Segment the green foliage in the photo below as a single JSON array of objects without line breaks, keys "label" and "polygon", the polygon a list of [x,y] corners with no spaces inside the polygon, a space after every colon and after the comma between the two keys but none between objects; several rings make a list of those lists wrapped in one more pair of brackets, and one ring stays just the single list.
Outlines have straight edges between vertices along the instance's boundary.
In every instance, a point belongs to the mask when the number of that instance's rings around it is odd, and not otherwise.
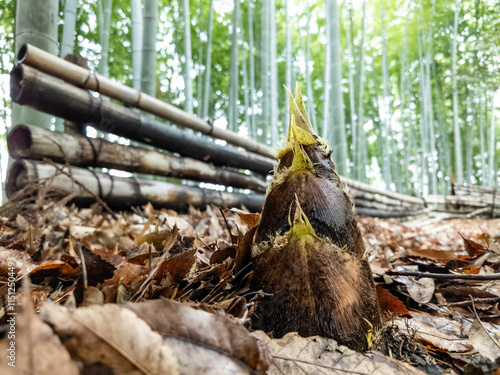
[{"label": "green foliage", "polygon": [[[385,8],[390,83],[389,98],[393,111],[393,131],[397,146],[393,153],[397,165],[413,184],[419,180],[422,147],[420,135],[422,121],[418,45],[418,35],[422,38],[424,51],[432,40],[431,64],[437,74],[431,73],[431,86],[436,142],[453,146],[453,135],[451,65],[451,48],[455,0],[372,0],[367,3],[367,31],[365,39],[365,75],[363,104],[369,164],[375,158],[380,168],[380,99],[382,95],[382,61],[381,8]],[[459,19],[458,60],[458,90],[464,146],[467,133],[466,124],[472,124],[470,135],[474,159],[473,172],[474,176],[482,176],[485,166],[481,165],[478,155],[480,148],[477,124],[472,114],[477,102],[491,102],[491,94],[500,88],[499,62],[500,34],[500,2],[485,0],[462,0]],[[157,45],[157,97],[183,108],[182,78],[184,73],[184,41],[182,7],[181,0],[160,0],[160,15]],[[323,119],[325,47],[325,12],[323,0],[309,0],[311,11],[311,29],[300,33],[298,26],[305,27],[305,0],[294,0],[291,25],[294,66],[294,80],[299,82],[305,91],[305,67],[300,38],[305,42],[306,32],[311,33],[312,85],[317,119]],[[232,1],[216,1],[214,18],[210,108],[209,117],[215,120],[226,116],[228,105]],[[132,77],[130,0],[113,0],[109,58],[110,77],[130,86]],[[88,58],[90,69],[97,69],[100,51],[97,15],[97,0],[78,0],[76,53]],[[255,43],[255,84],[258,93],[261,88],[261,66],[260,61],[262,0],[241,0],[240,60],[248,57],[248,28],[253,26]],[[197,73],[203,75],[206,49],[209,0],[190,0],[193,67]],[[352,25],[345,17],[347,13],[344,9],[352,0],[339,1],[341,18],[341,50],[346,51],[345,27],[351,27],[354,46],[352,63],[355,67],[359,63],[362,2],[353,2]],[[2,0],[0,4],[0,31],[6,36],[0,44],[3,53],[13,57],[12,40],[16,0]],[[285,83],[285,0],[276,0],[278,82]],[[342,64],[347,143],[352,144],[351,113],[347,75],[349,61],[345,53]],[[405,52],[408,57],[407,76],[410,83],[410,96],[401,91],[401,58]],[[284,92],[279,84],[278,99],[281,135],[286,127]],[[449,169],[441,155],[437,155],[438,171],[450,181]],[[409,158],[411,172],[402,166],[410,138],[415,147]],[[193,96],[198,99],[204,80],[193,77]],[[254,24],[248,26],[248,7],[250,1],[254,4]],[[241,103],[239,113],[240,124],[245,125],[245,110]],[[438,111],[442,116],[444,131],[440,136],[438,130]],[[484,121],[485,135],[488,140],[490,112]],[[408,49],[404,46],[406,18],[408,21]],[[263,108],[262,98],[257,94],[257,106]],[[412,117],[413,128],[410,132],[408,115]],[[243,90],[239,91],[239,102],[243,103]],[[194,112],[201,103],[194,101]],[[500,148],[496,147],[498,165]],[[318,121],[320,133],[323,121]],[[2,63],[2,74],[7,71]],[[433,35],[427,36],[431,27]],[[496,134],[500,134],[498,124]]]}]

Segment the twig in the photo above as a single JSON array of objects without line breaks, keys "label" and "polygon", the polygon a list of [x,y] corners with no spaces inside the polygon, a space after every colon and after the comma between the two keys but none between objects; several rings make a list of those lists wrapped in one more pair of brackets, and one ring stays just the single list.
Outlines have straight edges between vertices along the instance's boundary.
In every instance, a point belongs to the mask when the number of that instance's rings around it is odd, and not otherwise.
[{"label": "twig", "polygon": [[447,303],[446,306],[466,306],[471,305],[474,303],[491,303],[500,302],[500,297],[489,297],[485,298],[474,298],[473,301],[469,300],[462,301],[458,302]]},{"label": "twig", "polygon": [[[59,172],[69,177],[76,184],[85,191],[96,199],[98,203],[102,205],[105,210],[116,220],[120,219],[119,218],[119,217],[116,213],[112,211],[108,205],[96,194],[89,190],[85,185],[78,181],[73,177],[71,173],[67,172],[62,168],[60,167],[50,159],[44,158],[43,161],[49,164],[55,168]],[[68,163],[67,166],[69,170],[70,168],[69,164]]]},{"label": "twig", "polygon": [[424,278],[424,277],[436,279],[466,280],[500,280],[500,273],[492,274],[446,274],[436,273],[401,271],[392,271],[385,274],[391,276],[410,276],[420,278]]}]

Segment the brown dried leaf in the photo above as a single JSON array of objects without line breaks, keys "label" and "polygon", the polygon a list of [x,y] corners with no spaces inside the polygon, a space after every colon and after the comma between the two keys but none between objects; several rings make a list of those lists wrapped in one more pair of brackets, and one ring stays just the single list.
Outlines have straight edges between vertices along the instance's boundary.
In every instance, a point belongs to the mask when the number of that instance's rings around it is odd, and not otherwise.
[{"label": "brown dried leaf", "polygon": [[459,234],[462,238],[464,242],[465,246],[467,252],[470,257],[474,257],[481,254],[485,251],[485,247],[484,246],[464,237],[460,232]]},{"label": "brown dried leaf", "polygon": [[[245,211],[235,208],[233,208],[228,211],[230,211],[236,213],[241,219],[244,223],[248,225],[248,229],[251,229],[260,223],[260,215],[258,214],[245,212]],[[229,210],[224,210],[227,211]]]},{"label": "brown dried leaf", "polygon": [[166,230],[155,232],[150,233],[136,239],[135,244],[137,246],[145,242],[153,245],[158,252],[165,252],[169,251],[176,242],[179,230],[176,225],[172,230]]},{"label": "brown dried leaf", "polygon": [[196,257],[196,248],[173,256],[163,262],[159,267],[158,271],[156,272],[155,279],[159,280],[165,277],[167,273],[170,273],[175,281],[178,283],[182,281],[193,269],[195,267]]},{"label": "brown dried leaf", "polygon": [[147,253],[138,255],[127,259],[127,262],[132,264],[139,265],[146,265],[147,262],[151,259],[157,258],[157,257],[161,256],[161,253],[157,252],[151,252],[151,254]]},{"label": "brown dried leaf", "polygon": [[[0,342],[0,349],[3,357],[0,363],[0,372],[2,375],[19,374],[26,374],[49,375],[58,374],[79,375],[78,369],[72,361],[68,352],[59,339],[48,325],[41,320],[33,311],[34,308],[31,302],[31,298],[23,292],[20,297],[20,304],[17,305],[16,310],[17,315],[7,317],[13,321],[14,331],[9,331],[9,333],[14,333],[15,337],[8,335]],[[29,289],[28,283],[24,283],[25,290]],[[15,368],[8,364],[13,362]],[[13,355],[11,358],[11,350]]]},{"label": "brown dried leaf", "polygon": [[416,375],[424,373],[404,363],[389,358],[377,353],[359,353],[337,344],[335,340],[323,338],[318,336],[304,338],[295,333],[289,333],[280,339],[271,339],[262,331],[256,331],[251,334],[269,348],[274,361],[268,371],[267,375],[293,375],[297,374],[320,375],[358,374],[375,375],[399,374],[404,375]]},{"label": "brown dried leaf", "polygon": [[438,289],[446,299],[451,296],[456,296],[467,297],[470,295],[475,298],[489,298],[496,297],[496,295],[492,293],[473,287],[463,286],[451,286],[447,287]]},{"label": "brown dried leaf", "polygon": [[46,277],[63,277],[74,278],[80,276],[80,268],[74,268],[65,262],[58,260],[48,260],[41,264],[30,273],[30,279],[42,279]]},{"label": "brown dried leaf", "polygon": [[457,259],[457,256],[453,251],[436,250],[428,249],[418,249],[413,247],[408,249],[407,248],[407,253],[412,256],[429,259],[437,261],[443,264],[445,264],[451,260]]},{"label": "brown dried leaf", "polygon": [[386,289],[378,285],[376,289],[377,289],[377,294],[380,308],[389,311],[399,313],[405,316],[411,317],[410,313],[402,301],[400,301],[397,297],[392,294]]},{"label": "brown dried leaf", "polygon": [[100,255],[95,254],[85,246],[82,246],[82,252],[84,257],[87,276],[88,285],[94,286],[103,281],[112,277],[116,269],[116,267],[110,263],[102,259]]},{"label": "brown dried leaf", "polygon": [[231,246],[221,249],[217,250],[211,255],[210,260],[210,265],[216,264],[217,263],[221,263],[227,259],[228,258],[232,258],[234,259],[236,255],[236,247],[232,246]]},{"label": "brown dried leaf", "polygon": [[124,308],[115,304],[97,305],[75,309],[68,309],[64,307],[46,304],[41,310],[41,316],[43,320],[50,324],[58,335],[65,338],[64,344],[74,359],[88,363],[99,362],[113,369],[114,373],[125,374],[179,374],[179,366],[176,358],[169,347],[163,343],[162,337],[157,333],[152,331],[148,325],[129,309]]},{"label": "brown dried leaf", "polygon": [[[223,354],[233,360],[240,361],[251,369],[264,374],[268,366],[268,359],[265,352],[259,346],[257,342],[245,328],[233,322],[225,316],[212,314],[193,308],[188,305],[170,300],[151,300],[146,302],[136,303],[127,303],[123,306],[132,310],[136,315],[149,324],[152,329],[166,336],[170,337],[169,341],[181,364],[183,373],[190,374],[207,373],[205,372],[195,372],[199,369],[203,369],[210,361],[215,362],[214,357],[204,355],[200,357],[191,354],[191,350],[196,346]],[[176,347],[172,338],[187,340],[195,345],[192,346]],[[219,367],[219,372],[211,372],[215,374],[226,374],[222,367]],[[196,353],[201,353],[202,349],[197,349]]]},{"label": "brown dried leaf", "polygon": [[234,272],[237,272],[250,263],[251,259],[251,249],[253,241],[254,236],[257,229],[257,225],[249,230],[239,239],[238,244],[235,262]]}]

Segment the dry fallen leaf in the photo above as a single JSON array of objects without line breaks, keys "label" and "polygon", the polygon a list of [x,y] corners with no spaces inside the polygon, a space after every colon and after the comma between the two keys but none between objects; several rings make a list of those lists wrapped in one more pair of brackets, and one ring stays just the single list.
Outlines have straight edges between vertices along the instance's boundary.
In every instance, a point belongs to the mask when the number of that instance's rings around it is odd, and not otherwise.
[{"label": "dry fallen leaf", "polygon": [[271,375],[288,375],[303,374],[314,375],[339,375],[343,374],[376,375],[398,374],[403,375],[416,375],[424,373],[404,363],[389,358],[377,353],[360,353],[339,345],[333,340],[316,336],[304,338],[295,333],[290,333],[279,339],[271,339],[262,331],[256,331],[251,334],[269,348],[273,359],[273,363],[266,374]]},{"label": "dry fallen leaf", "polygon": [[411,317],[410,313],[402,301],[400,301],[397,297],[392,294],[386,289],[378,285],[377,288],[377,294],[380,308],[387,311],[399,313],[405,316]]},{"label": "dry fallen leaf", "polygon": [[493,361],[500,356],[500,346],[498,340],[494,339],[488,332],[483,325],[480,320],[476,318],[472,324],[469,330],[469,341],[480,354],[488,358]]},{"label": "dry fallen leaf", "polygon": [[114,373],[127,375],[138,374],[179,374],[179,368],[177,359],[158,333],[152,331],[148,325],[130,310],[115,304],[97,305],[75,309],[68,309],[64,307],[45,304],[41,310],[41,316],[43,320],[50,324],[58,335],[64,338],[64,344],[72,356],[74,360],[90,363],[99,362],[113,369]]},{"label": "dry fallen leaf", "polygon": [[[233,368],[238,368],[231,362],[238,362],[245,365],[246,371],[256,372],[264,374],[269,364],[265,351],[261,350],[257,342],[245,328],[224,316],[209,313],[193,308],[186,304],[169,300],[162,299],[136,303],[127,303],[123,306],[131,310],[154,330],[169,338],[168,341],[172,349],[177,356],[183,373],[188,374],[204,374],[208,373],[219,374],[232,373],[223,371],[225,364]],[[224,355],[232,361],[215,362],[221,360]],[[207,351],[218,354],[216,360]],[[185,344],[179,341],[187,341],[190,345]],[[196,372],[203,368],[203,372]]]},{"label": "dry fallen leaf", "polygon": [[[34,310],[30,296],[23,292],[17,305],[16,310],[17,315],[7,317],[13,321],[14,330],[9,332],[13,333],[15,337],[6,335],[4,339],[0,341],[0,347],[2,359],[0,362],[0,371],[1,375],[20,374],[53,375],[56,374],[79,375],[78,367],[73,363],[67,350],[49,326],[40,319],[33,311]],[[24,283],[24,287],[29,290],[28,283]],[[8,364],[13,362],[15,368]]]},{"label": "dry fallen leaf", "polygon": [[402,332],[421,338],[430,342],[436,347],[440,349],[444,349],[450,352],[461,353],[467,352],[472,349],[472,345],[465,339],[460,337],[463,336],[461,331],[462,327],[460,322],[446,317],[436,317],[414,311],[412,313],[413,318],[409,319],[397,318],[393,320],[393,324],[397,326]]},{"label": "dry fallen leaf", "polygon": [[411,298],[417,302],[422,304],[427,303],[431,300],[434,294],[435,288],[435,284],[433,279],[429,278],[422,278],[418,279],[410,278],[410,282],[407,286],[408,293],[410,294]]}]

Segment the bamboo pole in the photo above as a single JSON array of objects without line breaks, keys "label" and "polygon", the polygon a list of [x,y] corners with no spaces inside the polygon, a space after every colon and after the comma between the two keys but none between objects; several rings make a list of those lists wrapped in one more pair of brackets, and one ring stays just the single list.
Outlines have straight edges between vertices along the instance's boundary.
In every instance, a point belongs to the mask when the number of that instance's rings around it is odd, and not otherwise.
[{"label": "bamboo pole", "polygon": [[251,139],[246,139],[231,131],[215,127],[209,122],[183,111],[176,107],[139,91],[111,80],[96,73],[77,66],[33,46],[29,44],[25,44],[18,50],[17,61],[33,67],[45,73],[64,80],[76,86],[95,91],[120,101],[128,106],[135,107],[169,121],[180,126],[186,127],[218,139],[222,139],[231,144],[268,157],[272,156],[272,150],[267,146]]},{"label": "bamboo pole", "polygon": [[[44,1],[36,0],[15,1],[16,8],[15,27],[15,50],[20,49],[26,43],[32,43],[29,45],[37,45],[36,49],[54,57],[58,50],[58,30],[59,8],[59,0],[48,0]],[[14,125],[28,122],[49,129],[51,125],[51,116],[36,112],[28,108],[13,104],[11,123]],[[5,40],[8,36],[2,31],[2,39]]]},{"label": "bamboo pole", "polygon": [[21,189],[30,184],[38,184],[41,180],[52,179],[50,189],[67,194],[75,194],[75,201],[80,204],[88,204],[95,201],[95,196],[99,197],[111,207],[116,208],[125,208],[142,205],[150,202],[156,207],[166,207],[178,209],[186,209],[190,204],[196,207],[203,207],[209,204],[213,204],[224,207],[239,207],[243,205],[251,211],[255,212],[260,210],[266,197],[262,194],[236,194],[157,181],[115,177],[107,174],[96,173],[88,169],[47,164],[26,160],[18,160],[9,171],[6,187],[7,195],[10,199]]},{"label": "bamboo pole", "polygon": [[407,212],[407,211],[392,210],[388,211],[377,209],[360,207],[355,210],[358,215],[362,216],[366,216],[382,218],[404,218],[406,219],[420,216],[428,214],[428,210],[412,211]]},{"label": "bamboo pole", "polygon": [[143,148],[112,143],[103,139],[93,139],[80,135],[74,135],[58,132],[53,132],[29,125],[18,125],[8,134],[7,143],[11,157],[17,158],[41,160],[45,157],[63,163],[67,160],[71,165],[110,168],[132,172],[157,175],[201,181],[254,190],[264,192],[266,188],[266,183],[264,179],[258,176],[244,174],[214,166],[191,158],[178,157]]},{"label": "bamboo pole", "polygon": [[236,168],[247,169],[264,175],[271,172],[276,160],[256,154],[231,147],[219,145],[153,119],[109,101],[105,101],[95,97],[86,91],[42,73],[31,67],[24,65],[18,65],[12,70],[10,83],[12,100],[17,103],[27,105],[38,110],[79,123],[83,123],[93,126],[99,130],[111,133],[173,152],[217,165],[222,165]]},{"label": "bamboo pole", "polygon": [[360,190],[374,194],[379,194],[391,198],[405,202],[412,203],[423,206],[425,206],[425,201],[422,199],[393,192],[378,189],[373,187],[368,184],[345,177],[341,176],[341,181],[347,184],[350,189],[355,189]]}]

